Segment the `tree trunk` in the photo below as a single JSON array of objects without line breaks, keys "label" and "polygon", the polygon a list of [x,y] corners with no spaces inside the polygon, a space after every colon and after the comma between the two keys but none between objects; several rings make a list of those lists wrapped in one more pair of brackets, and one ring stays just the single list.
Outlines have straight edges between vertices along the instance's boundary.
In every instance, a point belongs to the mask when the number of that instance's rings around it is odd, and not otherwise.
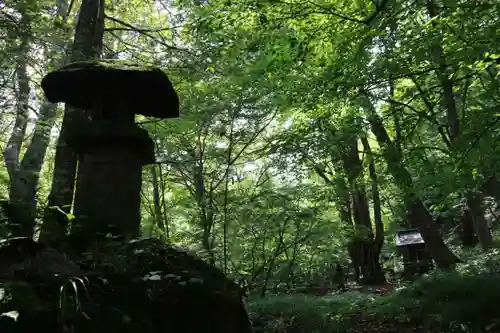
[{"label": "tree trunk", "polygon": [[487,196],[494,198],[497,203],[500,203],[500,183],[496,175],[491,177],[482,185],[481,192],[482,192]]},{"label": "tree trunk", "polygon": [[[78,126],[79,121],[83,119],[82,111],[73,107],[66,105],[60,136],[57,143],[52,185],[48,200],[48,206],[45,211],[44,222],[41,234],[45,240],[53,239],[65,234],[67,230],[68,222],[67,216],[59,212],[56,207],[64,211],[69,212],[72,207],[77,163],[77,157],[68,146],[65,140],[67,135],[74,126]],[[71,62],[98,58],[102,49],[102,41],[104,30],[104,1],[100,0],[83,0],[78,18],[70,60]]]},{"label": "tree trunk", "polygon": [[385,282],[385,278],[382,271],[379,258],[380,250],[374,240],[375,239],[360,238],[356,237],[348,242],[347,247],[348,254],[352,262],[354,269],[355,279],[358,283],[368,285],[377,285]]},{"label": "tree trunk", "polygon": [[[380,254],[384,243],[384,226],[382,218],[382,213],[380,195],[378,185],[378,179],[376,171],[375,163],[369,143],[365,135],[362,139],[364,149],[368,156],[369,162],[369,173],[371,181],[371,185],[373,206],[373,211],[375,228],[374,249],[374,255],[376,258],[380,258]],[[374,268],[375,272],[375,276],[379,276],[383,280],[380,282],[385,282],[385,277],[383,274],[382,269],[380,264],[380,260],[377,260],[377,264]]]},{"label": "tree trunk", "polygon": [[[57,105],[52,103],[44,102],[39,109],[39,117],[36,122],[33,135],[14,178],[10,190],[10,194],[14,216],[24,215],[24,226],[20,236],[31,236],[33,232],[33,227],[35,223],[37,200],[36,196],[42,167],[50,140],[50,132],[55,122]],[[68,13],[68,4],[66,0],[57,1],[56,23],[66,22]],[[58,55],[57,49],[54,44],[45,55],[49,62],[47,67],[54,67],[58,62],[60,55]],[[55,23],[54,27],[58,27]]]},{"label": "tree trunk", "polygon": [[369,235],[373,235],[373,231],[371,221],[369,210],[368,202],[366,192],[364,186],[358,184],[354,184],[353,189],[352,199],[353,203],[353,208],[354,222],[356,226],[361,226],[365,228]]},{"label": "tree trunk", "polygon": [[339,214],[340,219],[345,229],[352,230],[353,226],[352,217],[352,213],[351,208],[352,204],[351,200],[345,179],[342,177],[337,178],[337,192],[340,196],[340,200],[338,200],[337,207]]},{"label": "tree trunk", "polygon": [[[354,238],[348,245],[348,253],[350,254],[358,281],[363,284],[378,284],[384,282],[384,277],[382,273],[379,257],[380,253],[380,249],[374,238],[369,212],[366,194],[359,186],[355,191],[353,195],[355,197],[353,206],[356,234]],[[359,279],[360,275],[362,275],[363,279]]]},{"label": "tree trunk", "polygon": [[474,229],[476,233],[478,241],[481,246],[485,251],[492,247],[493,243],[493,238],[491,233],[487,222],[484,215],[484,211],[482,207],[482,195],[475,196],[471,195],[468,195],[467,200],[467,204],[470,210],[470,214],[472,218]]},{"label": "tree trunk", "polygon": [[166,235],[165,234],[165,224],[163,220],[162,210],[161,209],[160,192],[158,182],[158,177],[156,168],[158,168],[156,164],[151,167],[151,173],[153,189],[153,193],[154,215],[154,220],[157,228],[160,230],[161,234],[160,239],[164,239]]},{"label": "tree trunk", "polygon": [[[342,223],[342,227],[348,232],[353,230],[352,214],[351,209],[352,204],[348,186],[345,178],[342,174],[335,178],[335,182],[327,176],[323,169],[318,166],[319,165],[314,165],[313,167],[316,173],[324,180],[326,184],[335,185],[335,192],[337,196],[337,200],[335,200],[335,204],[336,208],[339,213],[339,217]],[[332,163],[334,163],[336,157],[332,156]]]},{"label": "tree trunk", "polygon": [[[335,183],[337,187],[337,194],[340,198],[337,204],[340,218],[346,230],[352,238],[347,244],[347,251],[353,266],[356,281],[361,282],[360,276],[363,276],[363,283],[376,284],[385,281],[380,264],[380,251],[383,241],[383,226],[380,234],[380,224],[378,227],[377,241],[375,242],[371,220],[368,201],[364,186],[357,181],[363,170],[362,163],[359,157],[358,144],[358,137],[354,136],[348,139],[349,144],[345,153],[341,156],[343,164],[343,172],[347,177],[347,182],[343,175],[337,176],[334,182],[329,178],[321,167],[315,164],[314,168],[315,172],[329,184]],[[322,124],[322,130],[329,133],[332,137],[336,137],[336,130],[329,124]],[[380,214],[380,200],[378,194],[378,187],[376,196],[378,199],[376,211]],[[332,165],[336,164],[337,156],[331,156]],[[381,217],[378,221],[381,223]]]},{"label": "tree trunk", "polygon": [[[461,145],[460,138],[461,140],[460,119],[457,110],[456,102],[453,93],[453,87],[452,74],[448,68],[446,59],[440,42],[434,42],[431,46],[430,51],[433,61],[438,65],[437,74],[443,90],[443,99],[448,121],[448,127],[452,144],[452,149],[457,150]],[[484,210],[481,204],[482,196],[478,198],[471,193],[466,193],[467,204],[473,217],[473,221],[480,245],[484,250],[488,249],[493,245],[492,236],[484,217]],[[434,20],[432,23],[437,29],[438,10],[434,0],[426,0],[426,5],[429,16]]]},{"label": "tree trunk", "polygon": [[289,219],[285,220],[278,236],[278,241],[276,245],[274,253],[269,261],[268,266],[264,273],[264,280],[261,287],[260,296],[265,297],[269,282],[275,267],[276,260],[282,251],[284,244],[284,235],[288,226]]},{"label": "tree trunk", "polygon": [[201,241],[201,245],[208,255],[210,264],[215,265],[215,255],[213,249],[211,238],[214,221],[214,210],[212,197],[214,192],[211,190],[207,192],[205,187],[204,170],[203,165],[200,161],[200,165],[195,166],[192,171],[193,172],[194,186],[194,194],[199,210],[199,221],[203,231]]},{"label": "tree trunk", "polygon": [[167,207],[165,197],[165,182],[164,178],[161,164],[159,164],[159,177],[161,193],[161,204],[163,208],[162,213],[163,211],[163,219],[162,219],[164,226],[165,236],[164,241],[165,239],[166,243],[170,243],[170,229],[169,222],[167,216]]},{"label": "tree trunk", "polygon": [[385,128],[373,105],[369,100],[367,96],[363,96],[361,102],[364,108],[373,133],[379,144],[388,166],[388,170],[392,175],[397,186],[401,189],[404,194],[404,200],[410,214],[413,218],[426,244],[427,249],[435,261],[437,266],[442,269],[453,269],[455,265],[459,260],[450,250],[443,241],[435,225],[432,217],[415,191],[411,177],[408,171],[402,164],[402,157],[400,151],[398,151],[389,137]]},{"label": "tree trunk", "polygon": [[19,234],[14,233],[14,235],[21,236],[32,236],[35,222],[37,202],[37,189],[39,182],[40,174],[50,140],[50,133],[56,118],[56,105],[45,103],[40,107],[40,116],[35,126],[34,134],[28,147],[24,155],[16,176],[12,181],[12,185],[10,189],[10,195],[14,216],[24,215],[23,219],[24,223]]},{"label": "tree trunk", "polygon": [[[29,80],[27,72],[27,54],[29,50],[29,33],[26,33],[22,39],[19,48],[19,55],[16,62],[16,71],[17,85],[18,89],[16,99],[16,113],[15,122],[10,136],[3,154],[5,163],[9,176],[12,178],[19,168],[19,155],[26,131],[29,112],[29,97],[30,93]],[[23,25],[30,24],[25,21]]]},{"label": "tree trunk", "polygon": [[9,197],[11,208],[11,219],[8,226],[13,237],[32,237],[35,216],[34,211],[28,204],[25,199],[30,195],[27,192],[26,180],[21,178],[19,158],[22,144],[25,136],[29,112],[29,98],[30,92],[29,79],[27,71],[28,53],[30,48],[31,28],[31,22],[29,14],[23,12],[20,24],[22,29],[24,30],[19,47],[19,55],[16,61],[16,71],[17,85],[18,89],[16,99],[16,115],[15,122],[4,152],[4,159],[10,180]]},{"label": "tree trunk", "polygon": [[474,224],[472,215],[469,209],[464,209],[459,226],[458,234],[462,244],[465,247],[475,247],[478,243],[478,239],[474,229]]},{"label": "tree trunk", "polygon": [[[352,194],[353,210],[353,216],[355,227],[355,233],[354,238],[348,245],[348,252],[351,257],[357,278],[358,282],[365,284],[378,284],[385,281],[382,271],[379,259],[380,249],[375,242],[368,201],[364,186],[357,181],[362,174],[362,162],[359,157],[358,142],[358,137],[353,137],[348,152],[343,157],[344,169],[348,176],[349,181]],[[364,279],[358,279],[361,274]]]}]

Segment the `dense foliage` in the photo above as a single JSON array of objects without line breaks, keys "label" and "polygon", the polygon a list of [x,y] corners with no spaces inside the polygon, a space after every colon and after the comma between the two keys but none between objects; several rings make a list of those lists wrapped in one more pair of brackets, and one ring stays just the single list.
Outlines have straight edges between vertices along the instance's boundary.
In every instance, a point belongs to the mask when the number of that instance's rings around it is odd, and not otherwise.
[{"label": "dense foliage", "polygon": [[[71,209],[76,161],[70,162],[58,138],[75,113],[46,101],[39,84],[45,74],[71,61],[102,57],[158,67],[167,72],[181,101],[180,119],[159,120],[138,115],[135,120],[152,135],[156,148],[156,163],[143,168],[141,234],[186,247],[237,280],[246,281],[250,294],[248,302],[256,329],[268,332],[337,332],[367,322],[365,330],[396,331],[415,328],[415,321],[431,331],[474,331],[494,328],[495,307],[487,307],[500,301],[500,290],[487,287],[497,285],[498,203],[500,199],[500,151],[496,144],[500,137],[500,48],[500,5],[497,1],[401,0],[348,1],[340,0],[208,0],[100,0],[8,0],[0,4],[0,148],[5,158],[0,166],[0,198],[5,203],[0,210],[0,234],[46,238],[50,231],[66,232],[46,217],[54,213],[68,222],[75,218]],[[398,229],[418,228],[437,267],[448,272],[433,272],[414,282],[397,282],[401,290],[389,287],[384,296],[376,296],[372,289],[322,297],[310,295],[331,292],[333,268],[338,262],[354,277],[364,277],[367,284],[399,280],[403,262],[396,251],[395,236]],[[35,229],[14,227],[6,217],[34,222]],[[97,19],[85,21],[83,5],[96,6]],[[67,175],[65,167],[73,165],[73,174]],[[99,38],[99,19],[104,25]]]}]

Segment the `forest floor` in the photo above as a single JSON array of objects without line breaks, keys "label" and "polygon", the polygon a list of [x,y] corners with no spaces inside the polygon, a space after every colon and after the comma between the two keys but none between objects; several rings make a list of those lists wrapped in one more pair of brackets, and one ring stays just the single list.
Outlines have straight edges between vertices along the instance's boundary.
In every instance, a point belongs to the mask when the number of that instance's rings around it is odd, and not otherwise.
[{"label": "forest floor", "polygon": [[394,291],[394,289],[398,286],[395,284],[390,284],[389,283],[385,284],[376,286],[364,286],[356,284],[354,284],[350,285],[348,290],[352,292],[355,291],[363,293],[372,294],[381,296],[389,294]]},{"label": "forest floor", "polygon": [[370,332],[433,333],[483,332],[500,333],[500,276],[496,274],[487,274],[435,273],[423,277],[411,283],[373,287],[351,286],[346,293],[321,296],[303,295],[277,295],[259,299],[250,297],[248,301],[249,310],[256,332],[269,333],[273,332],[302,333],[366,333]]}]

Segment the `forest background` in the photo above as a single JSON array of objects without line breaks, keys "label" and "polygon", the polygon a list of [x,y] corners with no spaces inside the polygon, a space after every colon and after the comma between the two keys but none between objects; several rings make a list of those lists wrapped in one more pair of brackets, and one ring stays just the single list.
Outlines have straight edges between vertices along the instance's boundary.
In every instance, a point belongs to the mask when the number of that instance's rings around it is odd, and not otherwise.
[{"label": "forest background", "polygon": [[[500,6],[496,1],[400,0],[361,1],[327,0],[320,1],[184,0],[171,1],[107,0],[103,5],[104,36],[101,57],[128,60],[165,69],[181,99],[181,118],[162,121],[137,116],[137,122],[150,132],[156,144],[156,164],[144,168],[142,195],[142,233],[189,249],[235,278],[245,277],[255,295],[264,296],[327,279],[337,261],[347,266],[356,255],[351,250],[368,245],[375,266],[399,270],[400,262],[380,259],[395,257],[395,231],[411,227],[421,229],[437,268],[454,269],[459,258],[468,264],[458,271],[489,270],[497,254],[497,227],[500,184],[497,141],[500,134],[499,42]],[[62,130],[64,107],[46,102],[39,83],[45,74],[76,58],[71,52],[81,1],[16,0],[0,2],[0,149],[5,157],[0,167],[0,197],[9,201],[22,201],[36,225],[32,235],[43,238],[44,230],[58,229],[43,219],[54,210],[72,220],[71,207],[52,204],[62,192],[61,165],[55,150]],[[1,227],[2,238],[14,233],[5,222]]]}]

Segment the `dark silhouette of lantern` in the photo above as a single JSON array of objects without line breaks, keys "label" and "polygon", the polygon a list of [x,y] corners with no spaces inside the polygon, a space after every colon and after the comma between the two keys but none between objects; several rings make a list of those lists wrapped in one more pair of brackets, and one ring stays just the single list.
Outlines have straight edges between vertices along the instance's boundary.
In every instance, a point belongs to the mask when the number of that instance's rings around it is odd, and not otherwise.
[{"label": "dark silhouette of lantern", "polygon": [[167,75],[157,68],[142,67],[132,63],[118,60],[94,60],[96,61],[75,62],[48,74],[42,81],[42,87],[48,100],[52,102],[63,102],[75,108],[67,110],[69,121],[67,135],[62,138],[74,152],[79,155],[79,168],[75,196],[74,214],[76,218],[72,225],[72,233],[84,232],[89,233],[114,234],[129,237],[137,237],[140,225],[140,195],[142,166],[154,163],[154,143],[146,131],[135,124],[135,115],[139,114],[162,119],[179,117],[179,99]]}]

